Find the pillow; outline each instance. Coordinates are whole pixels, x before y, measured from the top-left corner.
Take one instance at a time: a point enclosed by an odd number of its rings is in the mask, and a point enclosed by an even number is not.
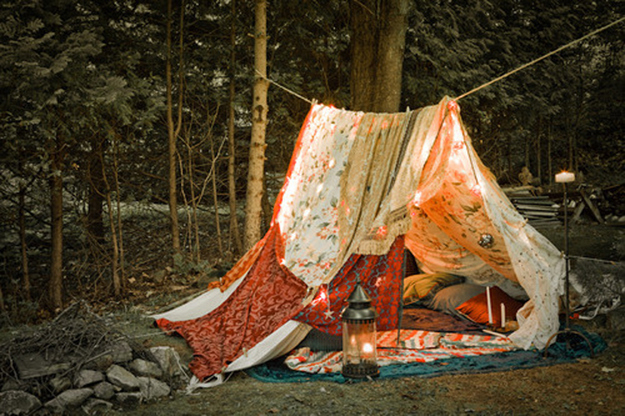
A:
[[[501,303],[505,304],[506,320],[516,320],[516,312],[523,306],[523,302],[518,301],[509,296],[502,290],[495,286],[490,288],[491,306],[492,310],[493,324],[499,328],[501,325]],[[456,309],[461,315],[477,323],[488,325],[488,311],[487,307],[486,290],[484,292],[468,300],[460,305]]]
[[[465,302],[485,291],[485,287],[469,283],[460,283],[444,288],[436,293],[430,301],[423,304],[425,306],[431,309],[453,315],[460,315],[456,310],[456,308]]]
[[[426,302],[432,299],[437,292],[446,287],[461,283],[465,280],[463,277],[445,273],[436,273],[432,274],[419,274],[410,276],[404,279],[404,286],[403,301],[405,305],[420,301]]]

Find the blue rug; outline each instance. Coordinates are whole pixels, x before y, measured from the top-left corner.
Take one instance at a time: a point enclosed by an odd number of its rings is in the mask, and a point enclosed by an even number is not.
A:
[[[546,358],[543,351],[533,350],[522,350],[472,357],[454,358],[427,363],[415,363],[384,366],[380,368],[380,379],[390,379],[404,377],[432,377],[457,374],[473,374],[524,369],[572,362],[592,355],[587,343],[580,336],[573,334],[566,336],[559,336],[557,342],[550,344]],[[311,374],[290,370],[283,362],[283,357],[264,364],[245,370],[248,375],[265,382],[291,382],[332,381],[340,383],[355,380],[344,378],[341,373],[318,374]],[[599,335],[587,332],[580,327],[575,326],[570,329],[582,333],[591,343],[595,355],[605,350],[607,346],[605,342]],[[565,337],[570,341],[567,349]]]

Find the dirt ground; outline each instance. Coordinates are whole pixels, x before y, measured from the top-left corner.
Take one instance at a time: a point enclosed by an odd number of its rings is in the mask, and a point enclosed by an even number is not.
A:
[[[110,414],[143,415],[320,415],[332,414],[353,415],[460,415],[467,414],[490,415],[625,415],[625,309],[621,307],[607,315],[603,314],[590,321],[579,321],[587,330],[600,333],[609,347],[593,358],[581,359],[575,363],[483,374],[452,375],[429,378],[412,377],[387,380],[381,379],[368,382],[342,384],[329,382],[287,383],[267,383],[259,381],[242,372],[234,373],[225,384],[209,389],[198,390],[190,396],[179,390],[169,398],[155,403],[145,404],[131,411],[112,410]],[[572,227],[570,237],[570,249],[572,255],[623,261],[625,228],[589,226]],[[173,345],[180,353],[186,364],[191,358],[191,352],[182,339],[162,335],[155,330],[150,330],[144,341],[146,345]],[[563,242],[563,229],[540,230],[561,249]],[[138,320],[139,327],[132,331],[145,332],[146,320]]]
[[[190,396],[176,395],[173,399],[143,406],[128,414],[137,415],[320,415],[332,414],[353,415],[458,415],[469,414],[492,415],[625,415],[624,376],[623,370],[624,356],[622,347],[613,346],[596,358],[571,364],[487,374],[444,376],[431,379],[407,378],[350,384],[342,384],[323,382],[295,383],[263,383],[241,373],[236,374],[225,384]]]
[[[107,414],[115,415],[152,416],[191,415],[294,415],[319,416],[329,414],[356,415],[460,415],[468,414],[485,415],[625,415],[625,330],[622,323],[625,319],[625,308],[607,315],[601,315],[591,321],[581,322],[588,331],[599,333],[608,345],[608,349],[592,358],[581,359],[575,363],[483,374],[452,375],[429,378],[412,377],[343,384],[331,382],[283,383],[268,383],[256,380],[242,372],[233,373],[226,383],[213,388],[196,390],[191,396],[181,391],[174,392],[168,399],[143,405],[132,410],[114,410]],[[146,320],[142,319],[133,323],[140,326],[130,330],[136,333],[142,332],[145,345],[171,345],[178,351],[186,364],[191,358],[191,351],[181,338],[165,336],[150,328],[145,338]],[[541,360],[543,355],[537,354],[536,359]],[[614,325],[621,325],[617,331]]]

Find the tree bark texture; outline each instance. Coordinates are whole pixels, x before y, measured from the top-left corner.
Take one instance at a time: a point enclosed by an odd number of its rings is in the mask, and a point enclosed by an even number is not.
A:
[[[102,243],[104,240],[103,206],[104,199],[103,194],[104,186],[102,176],[102,170],[101,155],[103,154],[105,143],[99,136],[95,135],[91,139],[91,146],[87,170],[89,185],[88,207],[87,220],[87,231],[91,240],[97,243]]]
[[[52,308],[55,310],[61,310],[63,306],[62,288],[63,274],[63,179],[62,175],[64,154],[64,146],[63,139],[58,135],[50,153],[51,163],[51,170],[49,182],[50,189],[51,227],[51,259],[49,289],[49,296]]]
[[[235,79],[236,57],[236,0],[232,0],[231,9],[231,15],[232,21],[231,25],[230,44],[231,48],[230,57],[230,75],[229,98],[228,140],[229,144],[228,163],[228,181],[229,197],[230,219],[230,237],[233,248],[233,254],[237,257],[243,253],[243,247],[240,235],[237,214],[236,180],[235,171],[236,156],[235,135],[235,112],[234,108],[235,94]]]
[[[105,193],[111,234],[112,252],[112,258],[111,267],[113,283],[113,291],[115,296],[118,297],[121,295],[121,281],[119,275],[119,249],[113,211],[113,207],[110,188],[103,161],[102,162],[102,173],[106,188]]]
[[[266,22],[266,12],[267,4],[266,0],[256,0],[255,15],[255,68],[256,74],[254,88],[252,110],[252,131],[249,155],[249,165],[246,198],[246,217],[244,239],[244,249],[248,250],[260,239],[263,185],[265,154],[266,145],[265,140],[266,125],[268,108],[267,103],[267,97],[268,85],[266,69],[266,53],[267,45]]]
[[[351,69],[350,78],[351,100],[351,108],[355,110],[379,112],[395,112],[399,110],[401,96],[402,70],[407,24],[407,17],[410,4],[409,0],[352,0],[350,4],[351,48]]]
[[[29,269],[28,251],[26,237],[25,210],[25,199],[26,189],[24,185],[20,182],[19,191],[19,230],[20,236],[22,272],[23,290],[26,301],[31,301],[31,287]]]
[[[171,39],[172,33],[171,29],[172,9],[172,0],[168,0],[167,29],[167,48],[166,73],[167,115],[168,141],[168,160],[169,164],[168,171],[169,204],[171,231],[172,237],[172,248],[175,254],[181,251],[179,231],[179,227],[177,203],[176,150],[176,143],[180,125],[180,119],[176,129],[174,125],[173,114],[172,83],[172,68],[171,59],[172,44]],[[181,9],[181,13],[184,14],[184,9]],[[180,97],[183,92],[179,91]]]

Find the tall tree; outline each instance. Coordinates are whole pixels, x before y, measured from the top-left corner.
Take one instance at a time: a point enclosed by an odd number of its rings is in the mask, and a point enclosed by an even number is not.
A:
[[[232,0],[231,4],[230,53],[229,78],[230,78],[228,106],[228,141],[229,145],[228,158],[228,188],[230,215],[230,237],[233,247],[232,253],[239,256],[243,250],[243,244],[239,232],[237,212],[236,180],[235,173],[236,152],[235,129],[235,114],[236,82],[235,78],[236,72],[236,0]]]
[[[181,252],[178,214],[177,191],[177,177],[176,173],[177,167],[177,140],[182,124],[182,82],[179,83],[178,99],[178,114],[177,123],[174,122],[173,113],[173,100],[172,91],[173,87],[172,74],[172,30],[171,25],[172,17],[172,0],[168,0],[167,5],[167,35],[166,46],[167,50],[166,65],[166,84],[167,106],[168,151],[168,185],[169,193],[168,200],[169,204],[172,244],[172,248],[175,255]],[[181,24],[180,31],[180,60],[182,64],[182,46],[184,10],[184,1],[180,11],[181,16],[180,19]],[[179,72],[181,77],[183,69],[180,64]]]
[[[53,310],[63,307],[63,217],[64,213],[63,200],[66,154],[77,145],[77,131],[81,130],[82,111],[85,103],[89,101],[85,88],[94,77],[87,76],[93,66],[92,59],[102,50],[102,44],[96,32],[89,24],[90,11],[80,8],[73,2],[61,0],[42,3],[32,1],[25,5],[6,4],[1,13],[8,13],[8,19],[2,18],[5,24],[0,31],[6,46],[1,52],[3,87],[7,98],[2,103],[3,120],[5,124],[16,126],[15,135],[9,139],[25,144],[31,141],[38,142],[36,158],[48,180],[50,219],[50,261],[48,287],[48,301]],[[18,133],[27,134],[27,139],[21,138]],[[15,154],[16,161],[23,157]]]
[[[267,27],[266,23],[267,9],[267,0],[256,0],[255,7],[254,52],[255,60],[254,64],[255,76],[252,109],[252,131],[249,155],[248,179],[246,197],[246,217],[244,237],[244,249],[249,249],[260,239],[264,173],[265,151],[266,147],[265,136],[268,109],[267,102],[268,83],[267,78]]]
[[[50,197],[51,229],[51,256],[49,290],[49,297],[53,307],[57,310],[61,309],[63,305],[62,287],[63,271],[63,176],[65,153],[66,153],[63,126],[59,126],[55,132],[55,137],[49,137],[48,152],[50,156],[50,171],[49,175]],[[61,115],[60,120],[64,120]]]
[[[400,106],[402,79],[402,69],[407,26],[407,20],[410,2],[406,0],[352,0],[350,4],[351,50],[351,74],[350,78],[351,100],[351,109],[379,112],[397,112]]]

